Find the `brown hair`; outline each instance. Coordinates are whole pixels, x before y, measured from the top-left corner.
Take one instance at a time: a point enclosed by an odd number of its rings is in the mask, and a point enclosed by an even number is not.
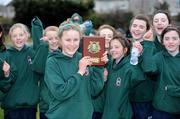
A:
[[[149,17],[147,15],[141,14],[139,14],[134,17],[133,18],[130,22],[130,27],[128,28],[131,28],[132,24],[133,23],[135,19],[142,20],[146,22],[146,30],[147,32],[150,28],[151,27]]]
[[[155,11],[155,12],[152,19],[154,19],[154,16],[157,14],[161,13],[166,15],[168,20],[169,24],[171,24],[171,18],[168,12],[164,10],[159,10]]]
[[[127,51],[125,55],[126,56],[130,54],[130,49],[132,45],[130,41],[126,38],[120,35],[115,35],[117,36],[114,36],[112,40],[111,39],[110,43],[114,40],[116,40],[120,42],[123,47],[123,48],[127,48]]]
[[[180,39],[180,30],[178,29],[179,28],[173,25],[170,25],[166,27],[163,31],[161,35],[161,43],[163,43],[164,36],[167,32],[174,31],[178,33]]]
[[[0,27],[0,31],[1,35],[0,40],[0,51],[5,51],[6,49],[4,42],[5,42],[4,34],[4,30],[1,24]]]

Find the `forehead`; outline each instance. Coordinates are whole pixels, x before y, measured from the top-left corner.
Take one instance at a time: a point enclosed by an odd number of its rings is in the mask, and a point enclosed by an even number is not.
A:
[[[146,21],[138,19],[135,19],[132,24],[141,25],[146,26]]]
[[[154,17],[154,19],[160,19],[161,18],[168,19],[166,14],[162,13],[157,13]]]
[[[75,36],[80,37],[80,32],[76,30],[72,29],[67,30],[63,31],[63,37],[71,37]]]
[[[179,36],[178,32],[174,30],[173,30],[166,32],[164,35],[164,37],[169,36],[173,36],[171,37],[178,36]]]
[[[121,45],[121,43],[118,39],[114,39],[110,41],[111,46],[112,45],[117,45],[115,46],[119,45],[117,46]]]
[[[58,31],[54,31],[50,30],[52,31],[48,31],[44,34],[48,35],[52,35],[50,34],[54,35],[58,33]]]
[[[112,34],[113,36],[113,31],[111,29],[107,28],[104,28],[100,30],[100,34]]]
[[[14,28],[13,28],[11,33],[14,34],[14,33],[23,32],[25,33],[24,29],[20,27],[16,27]]]

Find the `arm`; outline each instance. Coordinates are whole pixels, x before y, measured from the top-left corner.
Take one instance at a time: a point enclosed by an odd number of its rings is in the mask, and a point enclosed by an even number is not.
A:
[[[83,76],[78,73],[70,74],[71,75],[67,78],[69,79],[64,80],[63,73],[63,71],[60,71],[57,63],[54,58],[49,58],[47,61],[46,65],[45,76],[45,82],[48,88],[54,97],[58,100],[62,101],[67,99],[71,97],[79,90],[81,81]]]
[[[155,47],[153,42],[151,41],[144,41],[143,50],[142,56],[141,56],[143,60],[142,59],[142,63],[141,66],[143,71],[149,75],[149,74],[153,75],[158,73],[158,67],[157,63],[158,65],[156,58],[157,60],[156,56],[157,57],[155,54]]]
[[[4,74],[4,76],[1,76],[0,85],[0,90],[5,93],[6,92],[10,89],[12,85],[15,81],[17,77],[17,70],[15,66],[15,64],[14,66],[11,62],[10,66],[8,63],[4,63],[2,68],[4,69],[2,70],[7,70],[4,68],[8,68],[7,65],[9,65],[8,73],[9,71],[8,75]]]
[[[104,73],[104,68],[102,67],[93,67],[93,69],[91,73],[90,74],[90,81],[91,95],[94,96],[98,95],[100,93],[104,86],[104,75],[103,71]]]
[[[31,28],[32,36],[33,44],[33,48],[34,50],[39,46],[40,42],[40,38],[42,38],[43,34],[43,26],[41,21],[36,15],[36,18],[35,16],[31,22]]]

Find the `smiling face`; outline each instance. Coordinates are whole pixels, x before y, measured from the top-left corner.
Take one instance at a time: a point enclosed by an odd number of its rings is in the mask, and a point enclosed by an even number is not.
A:
[[[167,50],[170,54],[175,54],[179,52],[180,43],[180,39],[179,34],[175,31],[171,30],[173,31],[169,31],[164,34],[163,40],[163,44]]]
[[[141,40],[142,39],[144,34],[146,33],[147,29],[147,25],[145,21],[143,20],[135,19],[132,23],[130,29],[131,34],[133,38],[137,40]]]
[[[115,39],[113,39],[110,43],[110,53],[113,59],[117,60],[124,56],[126,54],[127,50],[127,48],[124,48],[122,44],[121,44],[119,40]]]
[[[162,31],[169,25],[169,21],[167,16],[165,15],[167,14],[161,13],[156,13],[158,14],[154,15],[153,20],[153,26],[155,31],[157,35],[161,35]]]
[[[21,27],[17,27],[13,29],[12,30],[10,34],[10,38],[14,47],[15,48],[19,50],[21,50],[24,46],[26,42],[28,39],[28,35]]]
[[[49,45],[49,49],[53,51],[58,49],[59,45],[58,42],[59,44],[59,38],[57,32],[58,31],[47,31],[45,36],[47,36]]]
[[[108,49],[109,47],[109,43],[112,38],[113,38],[113,34],[114,34],[112,30],[107,28],[103,28],[105,29],[101,29],[99,33],[100,36],[105,37],[105,48]]]
[[[60,41],[62,48],[62,53],[66,55],[71,57],[75,54],[79,47],[80,41],[80,33],[76,30],[71,29],[69,30],[64,31],[61,38],[60,37]]]

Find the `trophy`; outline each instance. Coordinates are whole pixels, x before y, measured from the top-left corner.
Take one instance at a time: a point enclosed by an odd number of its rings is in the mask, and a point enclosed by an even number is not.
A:
[[[102,60],[101,62],[101,57],[102,57],[105,51],[105,39],[104,37],[96,36],[84,36],[82,40],[83,44],[83,48],[82,55],[85,56],[90,56],[93,60],[93,64],[91,65],[96,66],[103,66],[105,64]]]

